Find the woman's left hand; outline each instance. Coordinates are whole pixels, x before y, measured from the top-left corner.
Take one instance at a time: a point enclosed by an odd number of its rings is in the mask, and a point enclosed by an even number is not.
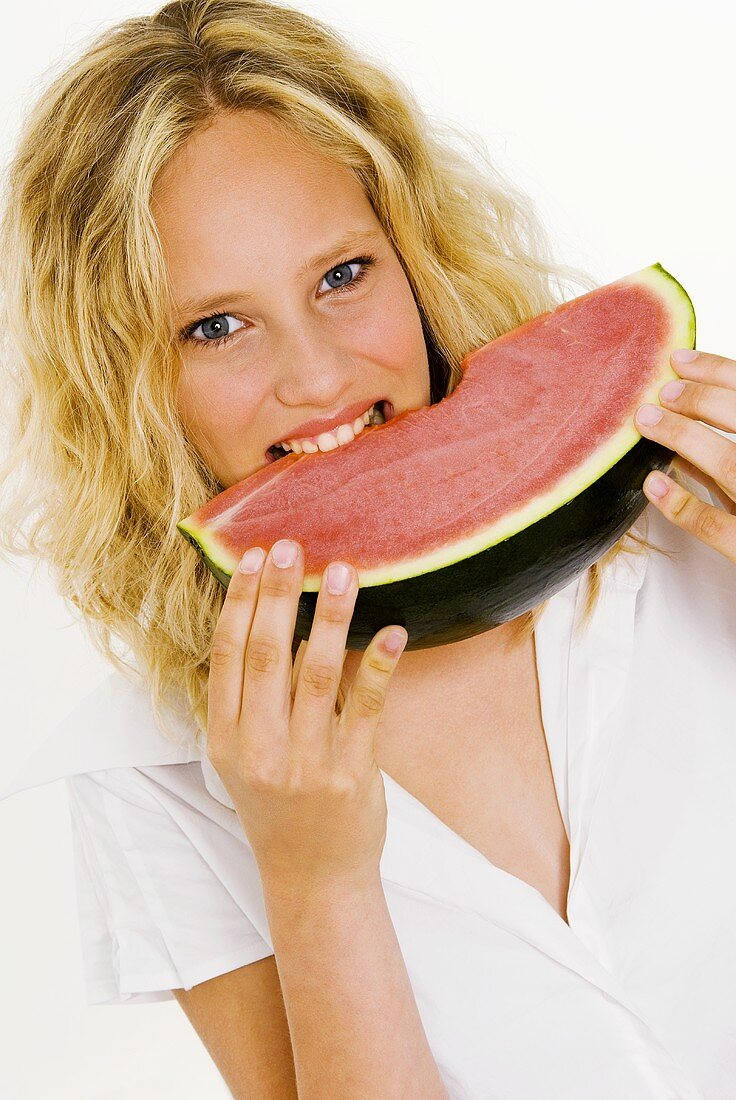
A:
[[[676,351],[671,357],[672,365],[683,381],[669,381],[659,392],[660,405],[643,405],[637,411],[635,425],[639,433],[678,453],[672,463],[706,488],[721,502],[725,511],[703,502],[661,471],[649,473],[643,484],[645,495],[668,519],[697,537],[736,563],[736,443],[711,430],[707,423],[729,433],[736,433],[736,360],[698,351],[692,361],[681,362]],[[660,416],[655,424],[644,424],[640,418],[642,410],[656,411]],[[660,482],[664,490],[663,495],[655,495]],[[682,387],[680,393],[674,392],[678,385]]]

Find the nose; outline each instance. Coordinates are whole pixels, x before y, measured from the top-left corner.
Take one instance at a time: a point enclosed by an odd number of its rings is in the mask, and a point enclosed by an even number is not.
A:
[[[359,370],[353,357],[327,324],[313,319],[312,323],[302,324],[290,333],[277,356],[277,366],[274,381],[274,387],[278,397],[287,406],[333,408],[340,404],[341,394],[353,392]]]

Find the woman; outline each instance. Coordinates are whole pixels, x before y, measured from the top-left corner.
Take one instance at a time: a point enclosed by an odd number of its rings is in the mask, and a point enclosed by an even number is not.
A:
[[[30,477],[44,492],[29,551],[47,559],[116,671],[61,726],[11,790],[65,776],[70,793],[90,1003],[177,998],[235,1096],[282,1097],[724,1097],[736,1065],[732,880],[714,881],[702,852],[733,851],[733,693],[725,677],[736,641],[736,445],[696,420],[736,430],[736,363],[712,354],[675,367],[687,384],[658,424],[638,429],[674,448],[711,503],[666,476],[667,496],[656,498],[654,476],[644,485],[660,547],[633,530],[585,575],[518,620],[459,643],[406,654],[387,650],[388,627],[361,653],[343,649],[358,582],[349,561],[342,591],[322,586],[310,641],[290,650],[302,565],[269,558],[233,575],[226,596],[174,527],[200,503],[265,465],[267,448],[354,421],[384,398],[400,413],[453,391],[463,354],[556,304],[548,280],[564,270],[549,261],[528,203],[486,165],[482,172],[428,125],[407,89],[306,14],[262,2],[176,2],[105,32],[36,105],[13,163],[3,230],[6,319],[17,344],[17,446],[8,467],[27,474],[4,518],[31,516]],[[663,635],[690,672],[664,691],[660,680]],[[694,753],[691,704],[694,688],[708,714]],[[139,682],[111,648],[113,634],[129,645]],[[175,694],[185,706],[173,727],[162,715]]]

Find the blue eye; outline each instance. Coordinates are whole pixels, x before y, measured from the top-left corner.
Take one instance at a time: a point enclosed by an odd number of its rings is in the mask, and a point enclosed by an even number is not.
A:
[[[329,288],[338,291],[348,290],[352,288],[365,277],[367,267],[373,263],[373,257],[363,257],[345,261],[335,266],[328,271],[323,278],[327,280],[330,275],[338,280],[337,285]],[[359,265],[361,266],[361,270],[347,280],[346,270]]]
[[[233,321],[242,327],[242,323],[231,315],[221,313],[213,315],[195,323],[185,334],[185,338],[195,343],[218,346],[227,343],[238,329],[233,330],[229,327],[227,332],[222,333],[226,325]],[[206,339],[202,340],[195,338],[194,334],[198,328],[201,328]],[[212,333],[213,339],[206,338]]]
[[[244,324],[229,314],[219,313],[198,320],[183,330],[180,336],[183,340],[208,349],[223,346],[233,337],[238,330],[231,327],[229,322],[233,321],[242,328]],[[375,263],[375,256],[365,256],[344,261],[334,266],[322,278],[326,280],[331,276],[337,279],[338,285],[328,287],[333,293],[348,293],[366,276],[367,269]],[[360,264],[361,270],[351,277],[350,268]],[[194,334],[201,327],[205,339],[196,338]],[[223,332],[226,323],[229,331]],[[210,334],[213,338],[207,338]]]

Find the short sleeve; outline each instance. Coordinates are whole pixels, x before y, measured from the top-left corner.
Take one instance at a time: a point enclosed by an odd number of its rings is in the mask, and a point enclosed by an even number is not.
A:
[[[75,877],[87,1003],[92,1004],[140,1003],[173,999],[173,988],[186,988],[272,954],[258,867],[236,814],[211,797],[203,783],[201,767],[197,762],[144,768],[124,767],[67,776],[65,781],[69,798]]]

